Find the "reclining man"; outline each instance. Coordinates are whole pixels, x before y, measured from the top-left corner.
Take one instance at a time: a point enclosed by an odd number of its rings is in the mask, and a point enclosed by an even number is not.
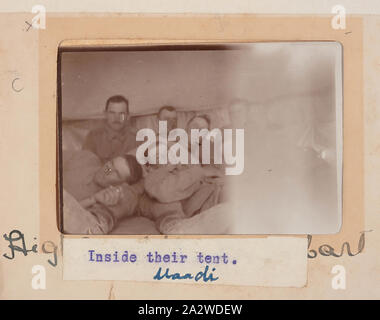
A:
[[[143,191],[142,183],[136,183],[142,179],[142,168],[134,156],[130,155],[117,156],[103,165],[96,155],[89,151],[85,150],[73,154],[70,159],[64,159],[63,173],[64,203],[64,231],[68,233],[95,234],[108,234],[114,227],[116,222],[120,219],[134,214],[137,206],[139,197]],[[84,210],[78,209],[77,201],[81,206]],[[74,206],[78,210],[68,210]],[[71,197],[75,198],[75,202]]]
[[[223,184],[221,180],[225,172],[219,168],[212,165],[191,164],[189,165],[178,165],[166,164],[150,166],[149,171],[145,178],[144,185],[145,194],[140,198],[138,210],[139,214],[156,221],[157,228],[164,234],[170,234],[180,224],[184,230],[187,219],[218,204],[220,199]],[[190,129],[210,129],[210,121],[208,117],[204,116],[194,116],[188,123],[187,130],[190,134]],[[190,144],[186,148],[191,151]]]

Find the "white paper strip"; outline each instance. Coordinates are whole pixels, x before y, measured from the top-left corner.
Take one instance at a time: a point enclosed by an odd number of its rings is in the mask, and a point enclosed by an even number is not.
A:
[[[307,238],[277,237],[267,237],[269,238],[233,239],[118,239],[113,238],[105,239],[80,239],[64,238],[63,246],[64,280],[122,280],[183,283],[261,286],[282,287],[301,287],[305,285],[307,280]]]

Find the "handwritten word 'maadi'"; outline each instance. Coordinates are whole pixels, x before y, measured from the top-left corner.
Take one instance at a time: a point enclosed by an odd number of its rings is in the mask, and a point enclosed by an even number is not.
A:
[[[220,278],[218,277],[214,277],[213,272],[217,269],[213,268],[212,269],[212,273],[211,271],[208,275],[209,269],[207,265],[204,270],[199,272],[195,275],[188,273],[183,274],[177,273],[170,273],[170,272],[169,268],[166,268],[166,272],[162,273],[162,269],[160,266],[153,278],[155,280],[169,279],[170,280],[192,279],[196,281],[202,280],[204,282],[208,282],[208,281],[212,282],[217,280]]]

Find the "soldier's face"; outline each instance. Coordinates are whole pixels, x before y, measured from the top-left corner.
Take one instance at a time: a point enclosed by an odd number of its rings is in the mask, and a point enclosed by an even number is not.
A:
[[[111,102],[108,106],[108,108],[106,112],[106,117],[107,125],[112,129],[116,131],[119,131],[124,128],[124,127],[126,123],[128,114],[127,113],[127,107],[126,103],[122,102]]]

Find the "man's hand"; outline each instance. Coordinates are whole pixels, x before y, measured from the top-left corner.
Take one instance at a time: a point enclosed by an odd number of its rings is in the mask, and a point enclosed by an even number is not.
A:
[[[121,186],[113,187],[115,186],[111,186],[98,192],[94,195],[94,200],[95,198],[96,202],[104,204],[106,206],[112,206],[116,205],[123,196],[123,191]]]

